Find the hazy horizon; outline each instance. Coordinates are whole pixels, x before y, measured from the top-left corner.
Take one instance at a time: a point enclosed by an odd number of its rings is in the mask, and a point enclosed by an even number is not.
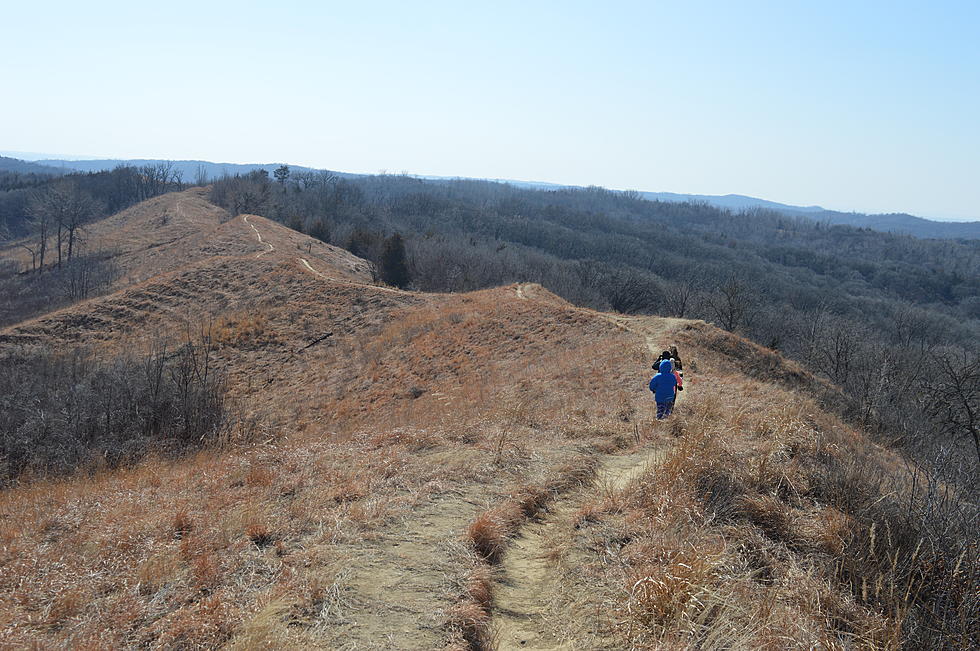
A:
[[[177,160],[205,162],[218,165],[260,165],[279,164],[296,165],[288,161],[235,161],[200,159],[167,159],[149,156],[140,156],[129,159],[122,159],[115,157],[76,155],[64,155],[48,153],[0,150],[0,156],[12,157],[27,161],[39,161],[52,160],[69,162],[74,161],[121,160]],[[363,172],[339,169],[332,167],[324,167],[315,169],[329,169],[333,171],[356,174],[402,173],[421,178],[466,178],[499,182],[552,184],[564,186],[584,187],[596,184],[573,184],[535,179],[493,178],[485,177],[461,177],[457,175],[435,175],[419,174],[407,171],[379,170],[375,172]],[[698,193],[678,191],[666,189],[608,187],[606,189],[618,191],[633,190],[644,192],[699,196],[749,196],[742,193],[729,193],[725,195],[710,193]],[[963,223],[980,221],[980,218],[936,215],[913,215],[913,216],[932,221]],[[844,208],[832,207],[817,203],[815,207],[838,212],[862,212]],[[790,201],[776,202],[799,208],[814,207]],[[749,197],[769,201],[775,201],[768,197]],[[907,211],[895,211],[900,213],[911,214]],[[885,214],[880,212],[866,214]]]
[[[7,73],[8,102],[0,108],[0,145],[12,151],[91,152],[94,158],[151,158],[237,162],[272,161],[358,173],[407,172],[415,175],[507,179],[705,195],[741,194],[787,204],[868,213],[904,213],[956,221],[980,219],[980,126],[980,42],[972,34],[980,19],[980,5],[961,0],[924,5],[909,2],[825,3],[809,7],[770,2],[684,6],[623,2],[599,8],[585,3],[496,4],[486,8],[438,1],[416,5],[380,1],[350,6],[297,2],[282,6],[175,2],[153,7],[117,2],[9,7],[7,49],[24,55]]]

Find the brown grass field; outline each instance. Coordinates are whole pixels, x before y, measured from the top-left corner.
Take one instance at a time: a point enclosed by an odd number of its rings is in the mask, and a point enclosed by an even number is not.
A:
[[[908,565],[907,541],[876,515],[883,501],[917,499],[897,477],[903,461],[819,406],[834,390],[790,362],[701,322],[604,314],[571,306],[537,285],[510,286],[466,294],[440,295],[405,292],[372,284],[369,263],[258,216],[232,216],[208,203],[201,190],[156,198],[92,226],[88,236],[117,251],[122,275],[112,293],[0,330],[0,346],[93,346],[108,353],[204,336],[212,342],[239,425],[235,438],[181,456],[157,455],[122,469],[97,465],[68,477],[26,477],[0,493],[0,648],[331,649],[554,648],[584,649],[899,648],[912,604],[927,582],[915,560],[931,557],[923,545]],[[647,386],[651,352],[677,344],[686,359],[686,385],[673,418],[657,423]],[[949,638],[951,647],[968,648],[974,640]]]

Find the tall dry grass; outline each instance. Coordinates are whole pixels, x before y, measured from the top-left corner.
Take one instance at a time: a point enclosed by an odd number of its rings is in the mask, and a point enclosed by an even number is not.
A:
[[[592,601],[606,597],[617,606],[604,617],[598,616],[594,627],[636,648],[973,648],[978,642],[978,562],[975,539],[965,526],[968,504],[944,518],[927,517],[927,492],[911,483],[903,461],[824,412],[805,396],[736,376],[713,377],[711,393],[703,390],[678,413],[670,428],[677,434],[676,446],[662,466],[647,473],[623,491],[583,505],[564,533],[581,553],[579,562],[596,571],[585,548],[612,550],[620,570],[589,575],[598,587]],[[565,577],[580,589],[589,581]],[[575,607],[587,611],[590,600],[579,600]]]

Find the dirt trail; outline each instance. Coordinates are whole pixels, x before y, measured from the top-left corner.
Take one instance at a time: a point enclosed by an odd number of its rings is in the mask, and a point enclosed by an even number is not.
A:
[[[323,278],[328,278],[324,274],[314,269],[305,258],[299,258],[299,260],[305,268],[317,276]]]
[[[350,572],[340,587],[342,595],[327,634],[333,649],[436,649],[444,642],[446,612],[453,604],[454,595],[450,581],[453,570],[453,547],[461,548],[459,541],[467,525],[486,505],[484,487],[474,486],[461,492],[437,496],[411,512],[402,522],[394,526],[380,540],[351,548]]]
[[[326,280],[334,280],[361,287],[371,288],[371,289],[400,295],[404,295],[408,293],[406,291],[385,286],[363,283],[345,279],[338,279],[332,278],[314,269],[305,258],[297,258],[304,268],[315,275]]]
[[[244,214],[242,218],[245,224],[249,225],[255,233],[258,239],[259,243],[262,243],[269,248],[265,251],[260,252],[255,256],[258,258],[270,252],[274,251],[274,246],[270,243],[264,241],[258,229],[252,224],[248,221],[248,217]]]
[[[501,564],[501,578],[495,586],[494,609],[492,615],[498,647],[502,651],[512,649],[575,649],[574,641],[561,639],[560,618],[555,616],[560,605],[556,603],[556,571],[546,558],[548,539],[556,523],[579,507],[585,495],[575,499],[559,500],[543,518],[525,526],[509,548]],[[607,456],[602,460],[594,485],[594,491],[611,492],[620,490],[649,466],[663,459],[664,449],[653,448],[640,451],[631,455]]]
[[[559,500],[544,517],[523,527],[509,548],[501,564],[501,578],[495,586],[493,618],[496,639],[500,650],[519,649],[576,649],[575,641],[562,638],[560,610],[561,604],[557,603],[557,572],[547,558],[548,540],[557,523],[577,509],[588,494],[576,498]],[[603,457],[592,492],[608,493],[621,490],[650,465],[661,462],[667,452],[664,448],[653,448],[628,455]],[[650,353],[655,359],[670,343],[670,332],[686,322],[680,319],[615,315],[596,312],[601,316],[622,329],[643,337]],[[522,300],[527,297],[520,283],[515,291]]]

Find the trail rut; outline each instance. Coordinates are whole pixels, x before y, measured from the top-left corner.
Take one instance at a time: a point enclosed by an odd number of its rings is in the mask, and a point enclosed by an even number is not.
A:
[[[561,635],[560,619],[554,616],[560,606],[557,602],[557,577],[555,569],[547,559],[548,539],[557,523],[578,508],[588,493],[575,498],[558,501],[544,517],[523,527],[509,548],[501,564],[501,577],[495,587],[494,608],[492,614],[499,649],[569,649],[576,648],[571,640],[564,640]],[[594,490],[609,492],[620,490],[652,464],[660,462],[665,454],[664,448],[651,448],[630,455],[607,456],[602,461],[594,483]]]

